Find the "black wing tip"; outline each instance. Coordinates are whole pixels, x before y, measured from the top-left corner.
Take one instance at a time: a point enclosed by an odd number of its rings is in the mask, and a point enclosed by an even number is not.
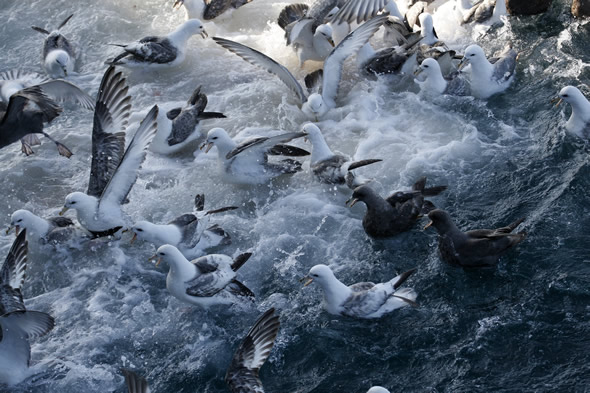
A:
[[[146,393],[148,390],[148,384],[145,378],[139,375],[135,372],[131,370],[125,368],[121,368],[120,371],[124,375],[127,388],[128,388],[129,393]]]
[[[407,279],[417,271],[417,268],[413,268],[401,274],[399,279],[394,285],[394,289],[398,289]]]
[[[236,257],[235,257],[231,266],[232,270],[236,271],[244,265],[250,258],[253,254],[252,252],[247,252],[245,253],[240,254]]]

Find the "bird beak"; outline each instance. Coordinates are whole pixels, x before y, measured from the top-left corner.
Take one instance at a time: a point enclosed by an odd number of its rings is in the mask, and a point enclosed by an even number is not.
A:
[[[310,276],[306,276],[302,278],[301,277],[300,282],[306,282],[302,285],[305,287],[309,286],[313,281],[313,278],[309,277]]]
[[[67,69],[66,67],[63,68],[64,74],[64,76],[67,77],[68,76]]]
[[[358,198],[352,198],[348,200],[345,202],[345,206],[346,205],[350,207],[352,207],[358,202]]]
[[[551,104],[555,103],[555,107],[559,107],[559,106],[563,100],[559,97],[555,97],[555,98],[551,100]]]
[[[418,68],[414,73],[414,76],[418,76],[422,71],[422,68]]]
[[[156,254],[155,254],[149,258],[148,261],[149,262],[153,261],[151,260],[156,260],[155,266],[158,267],[161,262],[161,257],[160,257]]]
[[[65,205],[59,213],[60,216],[62,216],[70,209],[67,207]]]
[[[184,0],[176,0],[173,5],[173,9],[177,9],[180,8],[181,4],[182,6],[184,2]]]
[[[130,244],[133,244],[137,238],[137,233],[134,233],[134,234],[130,242]]]
[[[332,47],[335,47],[335,44],[332,38],[328,38],[328,42],[330,43]]]
[[[202,38],[204,39],[208,37],[208,33],[203,29],[203,31],[201,33]]]
[[[458,65],[458,71],[462,71],[460,70],[470,61],[466,58],[464,56]]]
[[[433,221],[431,221],[425,225],[423,229],[424,230],[428,229],[433,223]]]
[[[210,150],[214,145],[212,142],[210,142],[207,144],[206,145],[205,153],[208,153]]]
[[[5,234],[7,235],[11,232],[14,227],[12,225],[10,226],[6,229]]]

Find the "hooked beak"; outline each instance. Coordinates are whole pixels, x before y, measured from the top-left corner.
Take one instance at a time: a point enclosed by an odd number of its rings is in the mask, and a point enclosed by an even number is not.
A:
[[[345,205],[349,205],[347,206],[352,207],[360,200],[358,198],[352,198],[348,200],[345,203]]]
[[[130,242],[130,244],[133,244],[137,238],[137,233],[134,232],[133,236]]]
[[[469,63],[469,60],[466,58],[464,56],[458,65],[458,71],[462,71],[460,70]]]
[[[313,278],[309,277],[310,276],[305,276],[298,281],[303,282],[305,281],[306,282],[302,285],[305,287],[309,286],[313,281]]]
[[[208,33],[203,29],[203,30],[200,35],[201,35],[203,39],[207,38],[208,37]]]
[[[418,76],[423,70],[420,66],[414,73],[414,76]]]
[[[210,149],[215,145],[212,142],[206,143],[203,145],[202,146],[201,151],[203,147],[207,147],[205,149],[205,153],[207,153],[211,150]]]
[[[149,262],[153,261],[151,260],[156,260],[155,266],[158,267],[161,262],[161,257],[158,256],[158,254],[155,254],[149,258],[148,261]]]
[[[332,47],[335,47],[335,44],[332,38],[328,38],[328,42],[330,43]]]
[[[428,229],[433,223],[433,221],[431,221],[425,225],[423,229],[424,230]]]
[[[559,107],[559,106],[563,100],[559,97],[555,97],[555,98],[551,100],[551,104],[555,103],[555,107]]]
[[[65,205],[59,213],[60,216],[62,216],[70,209],[67,207]]]
[[[14,227],[16,235],[18,236],[20,230],[19,226],[15,226],[11,225],[6,230],[6,235],[8,235],[12,230]]]
[[[184,0],[176,0],[173,5],[173,9],[177,9],[180,8],[181,4],[182,6],[184,2]]]

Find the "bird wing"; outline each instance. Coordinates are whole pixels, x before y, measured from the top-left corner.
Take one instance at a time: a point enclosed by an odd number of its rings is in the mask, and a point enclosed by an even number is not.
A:
[[[126,81],[121,72],[116,72],[115,67],[111,66],[107,70],[102,79],[97,95],[92,134],[92,158],[90,176],[87,194],[92,196],[99,197],[114,174],[123,157],[125,145],[125,131],[131,111],[131,98],[128,94],[128,88]]]
[[[239,56],[248,62],[267,71],[268,72],[274,74],[294,92],[302,104],[306,99],[306,95],[302,87],[292,74],[283,66],[274,60],[260,52],[242,44],[222,38],[217,37],[213,37],[213,39],[216,43]]]
[[[210,0],[207,5],[204,11],[203,16],[203,20],[210,20],[215,18],[223,13],[227,10],[232,7],[232,0]]]
[[[356,290],[354,286],[348,287],[353,291],[342,305],[344,314],[354,316],[362,316],[374,313],[384,305],[393,291],[387,291],[383,283],[371,286],[367,285],[370,283],[359,283]]]
[[[300,132],[292,132],[270,137],[262,137],[249,140],[242,143],[226,155],[226,159],[230,159],[241,153],[246,152],[264,157],[264,162],[266,162],[266,155],[268,151],[278,144],[285,143],[297,138],[305,136],[305,134]]]
[[[52,98],[59,102],[72,101],[76,103],[85,109],[94,110],[95,106],[93,98],[83,91],[76,85],[64,80],[58,79],[49,81],[39,84],[43,92]]]
[[[332,23],[338,24],[344,22],[351,23],[355,21],[360,24],[362,22],[368,20],[376,15],[384,8],[388,1],[389,0],[348,0],[345,4],[332,19]]]
[[[151,37],[146,37],[137,42],[128,45],[124,47],[125,52],[134,56],[139,61],[150,63],[157,63],[162,64],[171,62],[176,59],[177,53],[177,49],[168,38],[164,37],[150,36]]]
[[[499,84],[503,83],[509,80],[515,73],[517,52],[512,49],[508,49],[498,61],[493,64],[494,70],[491,78]]]
[[[260,367],[264,364],[270,353],[274,344],[280,325],[279,316],[275,314],[274,307],[267,311],[259,318],[243,340],[235,352],[225,378],[226,382],[233,393],[264,393],[263,385],[258,375]]]
[[[27,266],[28,244],[26,237],[26,230],[23,230],[15,239],[0,270],[0,285],[9,285],[11,288],[20,289],[26,276],[25,272]]]
[[[138,129],[126,150],[121,161],[112,177],[107,184],[100,198],[98,209],[99,213],[103,206],[116,205],[118,206],[124,202],[129,192],[136,181],[138,176],[138,172],[146,156],[147,149],[157,130],[157,124],[158,106],[154,105],[140,124]]]
[[[150,391],[147,381],[142,377],[138,375],[134,372],[130,370],[124,369],[120,369],[125,378],[127,388],[129,393],[149,393]]]
[[[47,221],[51,222],[55,227],[60,228],[72,226],[74,226],[74,222],[69,218],[60,216],[56,217],[52,217],[47,219]]]
[[[360,26],[352,32],[348,34],[330,54],[326,59],[324,63],[323,72],[322,95],[325,101],[334,104],[337,94],[342,72],[343,63],[351,55],[356,54],[361,47],[366,44],[371,37],[387,19],[387,16],[378,16],[368,21]]]

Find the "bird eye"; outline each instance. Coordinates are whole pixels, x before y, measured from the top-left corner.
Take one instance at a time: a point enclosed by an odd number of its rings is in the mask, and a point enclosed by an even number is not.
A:
[[[567,94],[563,94],[563,95],[561,96],[565,98],[569,96]]]
[[[19,223],[22,222],[22,219],[20,219],[16,221]]]
[[[427,65],[423,65],[424,68],[428,68],[430,66]]]
[[[475,54],[470,54],[470,58],[471,57],[475,56]]]
[[[213,137],[212,140],[216,140],[219,138],[217,137]]]
[[[167,255],[163,252],[160,252],[159,254],[160,256],[164,256]]]
[[[71,203],[72,205],[77,203],[75,202],[77,201],[72,201]]]
[[[312,274],[313,277],[320,277],[316,274]]]
[[[143,229],[139,228],[137,228],[136,231],[141,232],[143,232]]]

